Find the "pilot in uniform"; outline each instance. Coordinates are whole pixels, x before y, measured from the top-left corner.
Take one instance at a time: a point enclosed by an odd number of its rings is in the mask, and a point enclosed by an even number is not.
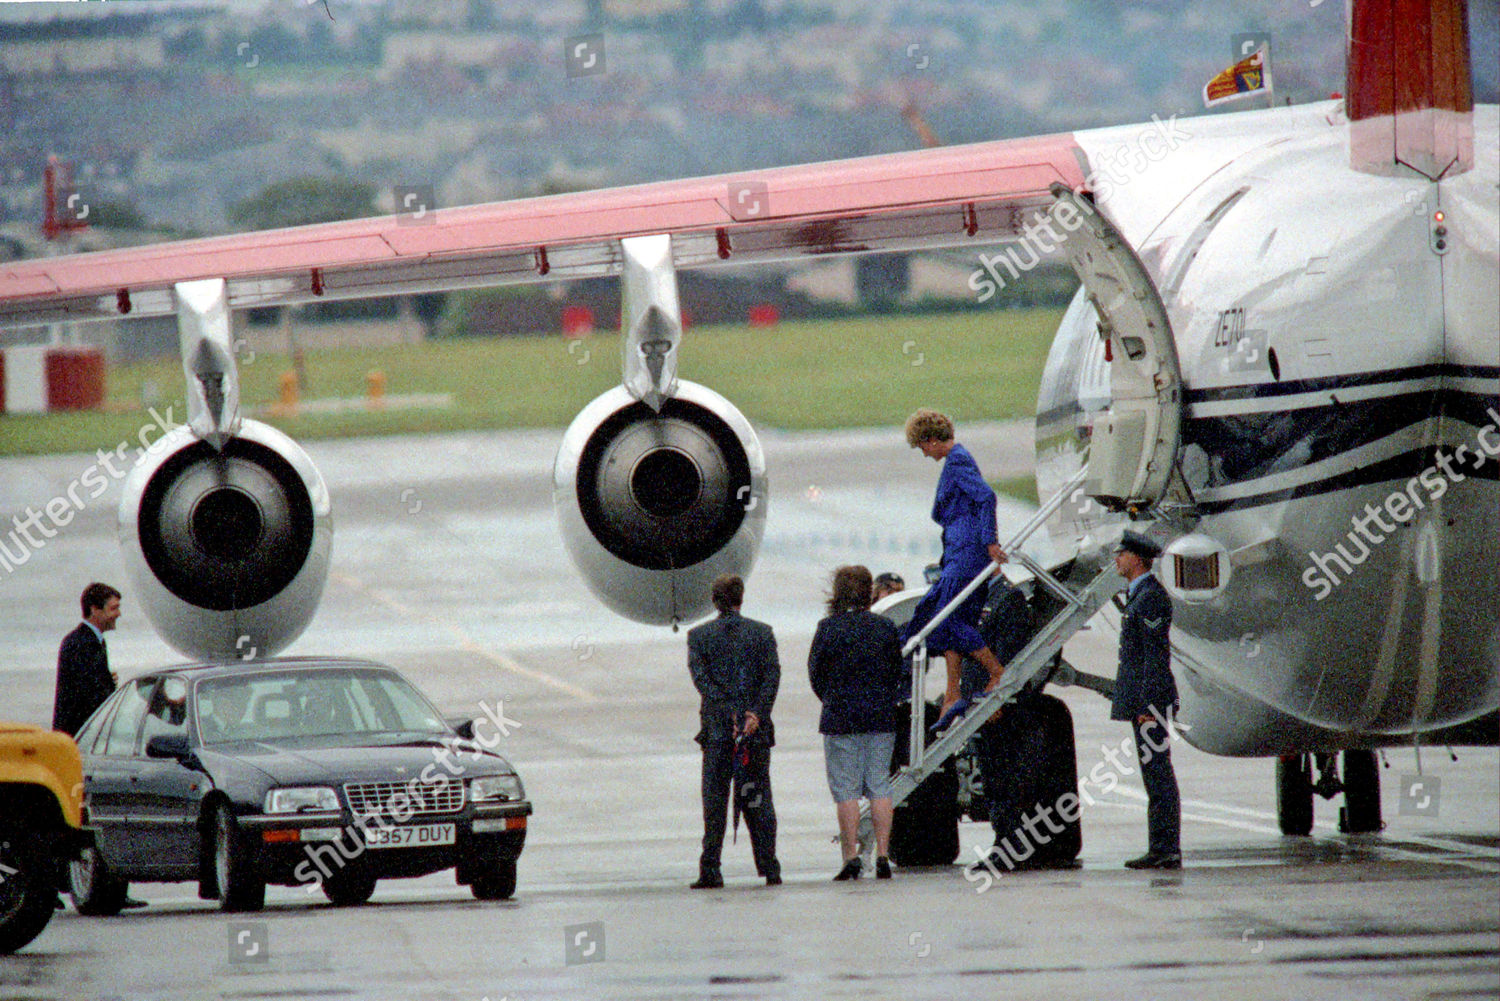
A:
[[[1121,621],[1119,661],[1110,719],[1132,722],[1138,762],[1148,799],[1148,854],[1125,862],[1126,867],[1140,869],[1176,869],[1181,867],[1179,792],[1170,756],[1171,735],[1166,722],[1177,711],[1178,695],[1170,668],[1169,635],[1172,613],[1170,596],[1149,569],[1161,549],[1143,535],[1127,530],[1115,551],[1116,568],[1128,580],[1127,599]]]

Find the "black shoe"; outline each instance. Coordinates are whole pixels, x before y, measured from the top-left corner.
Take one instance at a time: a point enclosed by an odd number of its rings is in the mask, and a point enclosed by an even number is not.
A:
[[[779,871],[768,875],[764,878],[767,886],[777,886],[782,885],[782,878]]]
[[[971,873],[977,873],[990,870],[1000,871],[1013,869],[1014,865],[999,848],[991,848],[988,853],[967,867],[966,872]]]
[[[857,880],[861,876],[862,864],[861,859],[857,856],[845,862],[843,867],[833,879],[839,881]]]
[[[127,896],[124,900],[122,906],[123,909],[128,909],[143,908],[148,906],[147,902],[133,899]]]
[[[1182,868],[1181,857],[1180,853],[1153,853],[1149,852],[1145,855],[1124,862],[1125,868],[1136,869],[1162,869],[1174,870]]]
[[[876,860],[876,879],[888,879],[892,878],[892,872],[889,859],[885,856],[879,856]]]
[[[721,874],[717,873],[701,873],[697,881],[689,885],[691,889],[714,889],[723,888],[724,884]]]

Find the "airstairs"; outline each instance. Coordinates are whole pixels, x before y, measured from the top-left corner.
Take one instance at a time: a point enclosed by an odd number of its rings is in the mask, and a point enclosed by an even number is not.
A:
[[[1011,698],[1058,667],[1057,656],[1065,642],[1074,635],[1127,583],[1111,566],[1102,569],[1080,589],[1071,588],[1023,550],[1024,544],[1073,493],[1083,486],[1087,470],[1081,470],[1045,503],[1003,548],[1010,559],[1022,565],[1033,577],[1037,585],[1061,601],[1061,608],[1034,632],[1026,646],[1007,663],[999,684],[991,692],[975,698],[966,714],[929,745],[924,711],[926,674],[929,663],[926,637],[958,609],[973,592],[987,585],[999,565],[992,563],[981,572],[906,644],[902,655],[911,661],[912,709],[909,731],[909,764],[899,769],[892,779],[892,803],[899,804],[955,754],[959,753],[983,724]],[[1069,667],[1064,669],[1070,679],[1082,678],[1087,687],[1103,687],[1090,683],[1104,680],[1083,676]]]

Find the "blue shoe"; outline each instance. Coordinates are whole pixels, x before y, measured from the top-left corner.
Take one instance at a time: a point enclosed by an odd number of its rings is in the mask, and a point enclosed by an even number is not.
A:
[[[944,731],[965,714],[971,706],[971,700],[961,697],[952,704],[940,717],[930,730],[934,733],[940,733]]]

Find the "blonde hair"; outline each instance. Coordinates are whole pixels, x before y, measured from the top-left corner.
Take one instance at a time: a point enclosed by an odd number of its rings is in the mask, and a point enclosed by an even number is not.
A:
[[[953,440],[955,432],[953,421],[942,413],[928,409],[919,409],[908,418],[905,424],[905,435],[909,445],[915,447],[925,442],[940,442]]]

